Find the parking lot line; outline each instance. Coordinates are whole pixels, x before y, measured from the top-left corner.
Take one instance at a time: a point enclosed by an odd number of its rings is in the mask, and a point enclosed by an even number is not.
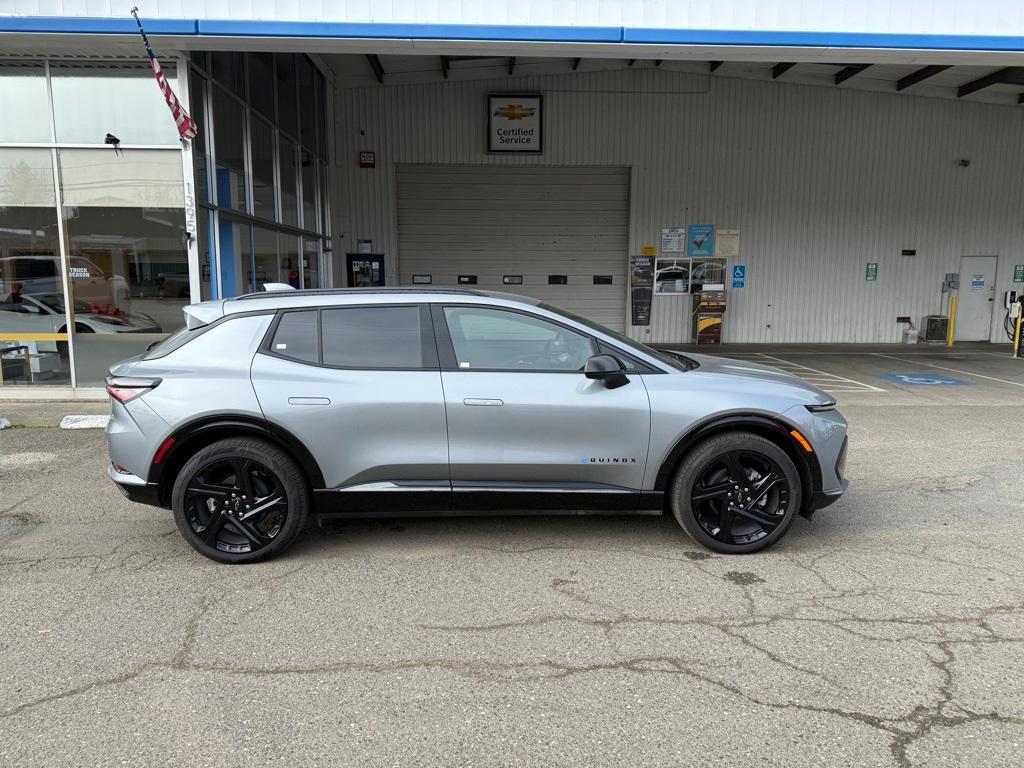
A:
[[[954,368],[927,363],[916,360],[902,358],[880,353],[869,353],[874,356],[894,360],[911,365],[918,365],[957,373],[978,378],[994,381],[1020,387],[1024,387],[1024,383],[994,377]]]
[[[762,353],[757,353],[760,358],[771,360],[776,366],[801,377],[829,392],[884,392],[885,390],[863,382],[833,374],[789,361],[785,359]],[[814,374],[814,381],[810,378]]]

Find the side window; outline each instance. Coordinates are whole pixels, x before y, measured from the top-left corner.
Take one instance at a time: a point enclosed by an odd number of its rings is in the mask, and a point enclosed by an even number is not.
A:
[[[444,311],[453,346],[458,367],[462,369],[481,369],[557,371],[581,371],[587,360],[593,353],[593,344],[589,337],[544,319],[520,313],[490,308],[449,306]]]
[[[325,365],[352,368],[387,368],[402,369],[426,367],[424,351],[425,341],[420,308],[415,306],[380,306],[327,309],[322,311],[322,329],[323,361]]]
[[[300,361],[314,364],[319,362],[317,323],[317,310],[286,312],[281,317],[270,345],[270,350],[278,355]]]

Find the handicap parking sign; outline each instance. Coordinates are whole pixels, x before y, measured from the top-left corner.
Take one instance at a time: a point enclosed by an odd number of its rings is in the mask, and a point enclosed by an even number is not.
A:
[[[906,386],[954,386],[971,385],[971,382],[933,373],[890,373],[877,375],[882,379]]]
[[[736,265],[733,267],[732,280],[732,288],[743,288],[745,284],[745,265]]]

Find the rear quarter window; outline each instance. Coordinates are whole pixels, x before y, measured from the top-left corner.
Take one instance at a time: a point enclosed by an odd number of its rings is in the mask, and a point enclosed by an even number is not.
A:
[[[270,351],[277,355],[306,363],[319,363],[318,326],[318,312],[314,310],[306,311],[286,312],[281,317],[270,344]]]

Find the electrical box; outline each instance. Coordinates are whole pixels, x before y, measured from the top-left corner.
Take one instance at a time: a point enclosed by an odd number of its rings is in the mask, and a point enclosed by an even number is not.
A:
[[[927,342],[933,341],[938,342],[945,342],[947,338],[949,317],[942,315],[930,315],[922,318],[920,329],[920,339]]]
[[[722,290],[702,290],[695,295],[694,320],[693,328],[695,341],[699,345],[716,345],[721,343],[721,337],[723,317],[726,309],[726,292]]]

